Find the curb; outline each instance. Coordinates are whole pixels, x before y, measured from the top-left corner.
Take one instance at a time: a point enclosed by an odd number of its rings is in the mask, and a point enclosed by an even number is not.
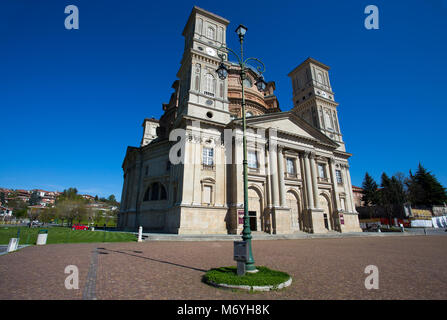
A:
[[[292,281],[292,280],[291,276],[288,280],[278,285],[264,286],[255,286],[241,285],[237,285],[219,284],[211,281],[207,281],[206,283],[219,288],[227,289],[231,290],[232,289],[238,289],[250,291],[265,292],[273,290],[277,290],[282,289],[291,285]]]

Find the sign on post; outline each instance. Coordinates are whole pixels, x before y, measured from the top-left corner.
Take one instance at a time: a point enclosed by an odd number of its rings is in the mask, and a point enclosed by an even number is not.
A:
[[[239,225],[243,225],[244,223],[244,210],[238,210],[238,223]]]
[[[249,254],[248,250],[248,246],[246,241],[234,241],[234,260],[237,261],[237,275],[240,276],[245,275],[245,264],[248,259],[248,254]]]

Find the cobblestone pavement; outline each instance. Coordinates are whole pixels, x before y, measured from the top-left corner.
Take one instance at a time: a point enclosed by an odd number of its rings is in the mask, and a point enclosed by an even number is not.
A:
[[[252,242],[256,264],[288,272],[293,278],[293,284],[284,290],[261,293],[234,292],[211,287],[201,282],[201,278],[206,270],[215,267],[233,265],[232,257],[233,243],[228,241],[177,242],[109,243],[85,244],[63,244],[27,247],[16,252],[0,256],[0,299],[195,299],[413,299],[447,299],[447,236],[408,236],[404,237],[382,237],[257,241]],[[67,275],[63,272],[67,265],[76,265],[79,269],[79,290],[67,290],[64,285]],[[364,282],[368,275],[363,272],[368,265],[376,265],[379,270],[379,290],[365,290]]]

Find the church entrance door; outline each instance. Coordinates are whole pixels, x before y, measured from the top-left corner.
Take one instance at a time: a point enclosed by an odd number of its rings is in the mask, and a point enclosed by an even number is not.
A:
[[[300,230],[300,218],[301,218],[299,214],[299,204],[298,199],[295,193],[290,191],[288,191],[286,195],[287,202],[287,206],[290,208],[292,225],[292,229],[295,231]]]
[[[256,211],[249,211],[249,215],[250,229],[252,231],[257,231],[257,220]]]
[[[258,192],[258,190],[253,188],[249,188],[248,193],[248,206],[250,222],[250,227],[252,231],[259,231],[263,230],[261,223],[261,216],[263,212],[262,204],[262,200],[261,196]]]
[[[319,198],[321,207],[323,209],[323,213],[324,225],[327,230],[331,230],[331,226],[329,216],[330,218],[331,214],[329,202],[327,198],[325,196],[321,195],[320,196]]]

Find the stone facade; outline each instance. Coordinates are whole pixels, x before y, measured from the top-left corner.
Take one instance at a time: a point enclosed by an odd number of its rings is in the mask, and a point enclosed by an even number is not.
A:
[[[237,65],[228,61],[225,48],[228,20],[194,6],[183,33],[185,40],[185,49],[169,103],[163,105],[164,115],[159,119],[146,119],[143,124],[144,131],[140,147],[128,147],[123,164],[124,180],[119,220],[119,227],[135,230],[141,225],[145,231],[187,234],[239,234],[242,230],[241,216],[244,201],[242,156],[243,158],[241,106],[242,88]],[[248,161],[248,199],[251,230],[270,233],[285,234],[302,231],[322,234],[331,230],[341,232],[361,232],[353,197],[348,160],[351,155],[346,152],[338,122],[337,107],[329,81],[328,67],[310,57],[291,72],[294,94],[294,107],[289,111],[281,111],[275,93],[275,82],[268,82],[266,92],[259,92],[254,84],[258,76],[256,71],[250,69],[244,84],[246,101]],[[219,53],[225,53],[224,62],[229,69],[229,76],[224,80],[219,79],[215,71],[220,63]]]

